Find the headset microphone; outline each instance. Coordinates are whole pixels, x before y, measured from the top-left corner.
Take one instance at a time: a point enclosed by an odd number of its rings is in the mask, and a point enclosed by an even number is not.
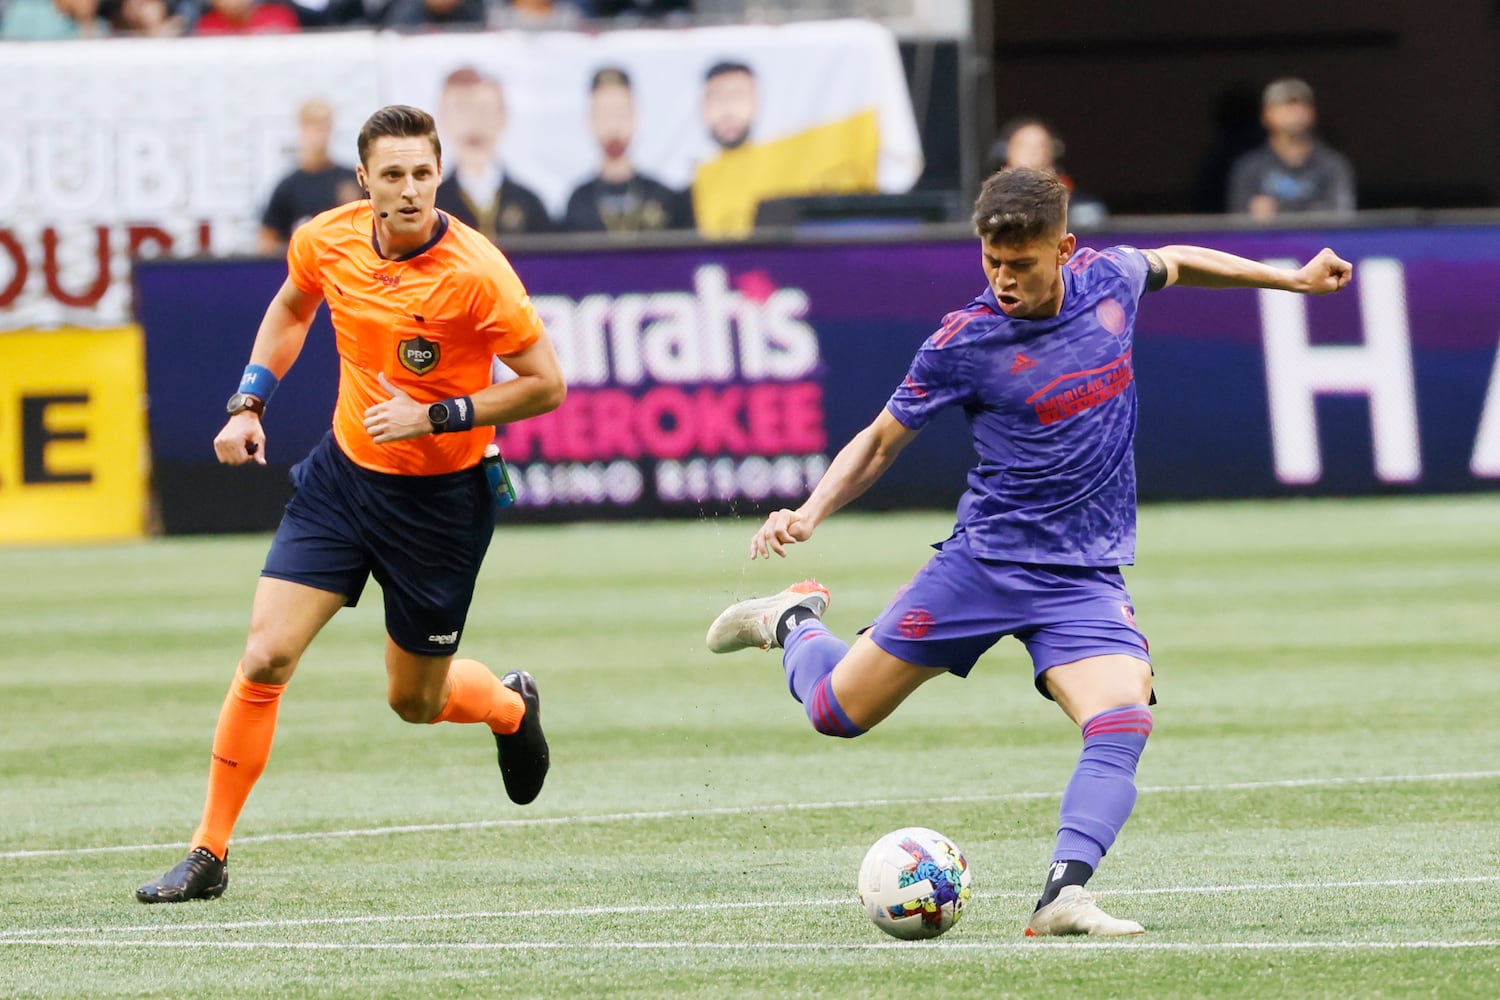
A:
[[[363,195],[369,200],[373,201],[372,197],[367,188],[363,188]],[[378,213],[380,218],[384,219],[389,217],[389,213],[383,211]]]

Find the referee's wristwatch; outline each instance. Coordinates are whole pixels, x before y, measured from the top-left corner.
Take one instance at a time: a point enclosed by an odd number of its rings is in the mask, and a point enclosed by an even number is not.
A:
[[[264,416],[265,402],[259,397],[252,394],[241,392],[236,392],[230,396],[226,404],[226,412],[232,416],[241,412],[248,410],[259,416]]]
[[[432,433],[437,434],[443,433],[448,429],[448,425],[453,417],[452,409],[448,401],[441,401],[430,404],[427,415],[432,428]]]

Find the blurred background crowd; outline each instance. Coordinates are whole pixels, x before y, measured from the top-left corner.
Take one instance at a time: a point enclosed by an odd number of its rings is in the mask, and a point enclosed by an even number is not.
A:
[[[1073,222],[1087,230],[1112,215],[1228,213],[1242,224],[1268,224],[1302,212],[1342,218],[1363,210],[1479,208],[1500,204],[1500,8],[1488,0],[1454,0],[1443,19],[1417,25],[1392,4],[1340,2],[1314,9],[1284,0],[1226,10],[1209,26],[1188,0],[1164,0],[1149,25],[1120,6],[1093,0],[1057,8],[935,0],[830,0],[810,5],[781,0],[0,0],[0,40],[31,41],[117,37],[213,36],[383,29],[412,32],[538,30],[591,32],[868,14],[896,29],[920,133],[923,173],[909,192],[879,198],[759,206],[758,225],[804,222],[819,215],[887,216],[921,222],[961,222],[977,182],[989,171],[1016,162],[1057,170],[1073,192]],[[492,235],[560,231],[695,229],[711,237],[744,235],[750,222],[718,225],[693,216],[693,194],[684,187],[605,210],[527,206],[522,219],[489,226]],[[626,149],[605,153],[610,142],[630,142],[628,119],[635,114],[628,76],[607,79],[592,92],[591,127],[600,144],[605,203],[632,177]],[[329,196],[346,193],[331,170],[351,158],[341,150],[318,150],[305,130],[298,171],[326,174],[319,186]],[[296,219],[284,196],[265,203],[263,247],[271,250]],[[930,32],[923,24],[932,11],[960,11],[961,28]],[[485,206],[452,198],[448,208],[484,224]]]
[[[335,28],[376,27],[516,27],[571,28],[588,18],[651,22],[682,17],[690,12],[689,0],[419,0],[151,0],[0,0],[0,38],[11,40],[55,40],[116,35],[154,37],[188,35],[259,34]]]

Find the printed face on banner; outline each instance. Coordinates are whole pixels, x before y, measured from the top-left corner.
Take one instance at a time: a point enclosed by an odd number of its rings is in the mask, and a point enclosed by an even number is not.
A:
[[[563,223],[571,194],[599,174],[601,153],[678,193],[693,189],[693,212],[680,215],[706,236],[729,236],[751,227],[759,199],[809,193],[909,190],[922,171],[922,156],[897,44],[890,30],[870,21],[847,21],[609,32],[335,33],[331,35],[136,40],[100,63],[47,47],[12,46],[0,62],[0,92],[13,96],[15,142],[0,144],[0,331],[68,322],[110,326],[131,315],[133,260],[158,256],[244,254],[255,250],[270,196],[308,150],[326,147],[333,163],[353,168],[357,124],[382,105],[409,104],[434,112],[442,135],[444,173],[465,182],[454,195],[482,201],[503,160],[504,178],[537,197],[528,217]],[[324,97],[334,113],[331,139],[326,121],[298,123],[298,111],[313,96]],[[601,88],[595,108],[591,78],[611,66],[628,78],[628,88]],[[706,69],[722,59],[741,69],[706,80]],[[714,177],[701,177],[702,168],[722,158],[732,161]],[[814,93],[803,84],[810,74],[819,81]],[[728,147],[751,156],[721,157]]]
[[[438,117],[440,127],[455,160],[467,169],[483,169],[496,156],[500,138],[506,127],[506,107],[501,83],[470,68],[462,68],[450,74],[443,88]]]
[[[607,160],[617,160],[625,155],[635,131],[635,113],[632,94],[628,86],[622,83],[611,83],[605,82],[594,89],[591,99],[590,123],[593,134]]]
[[[720,147],[727,150],[739,147],[747,141],[756,115],[757,99],[755,79],[748,71],[732,70],[714,75],[705,82],[703,100],[703,116],[711,136]]]

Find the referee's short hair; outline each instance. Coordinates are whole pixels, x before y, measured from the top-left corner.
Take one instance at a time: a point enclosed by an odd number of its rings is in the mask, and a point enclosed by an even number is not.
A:
[[[427,138],[431,143],[439,165],[441,165],[442,149],[435,120],[425,111],[408,105],[391,105],[382,108],[371,114],[362,127],[357,138],[357,149],[361,164],[367,165],[370,150],[376,140],[383,137],[408,138]]]

